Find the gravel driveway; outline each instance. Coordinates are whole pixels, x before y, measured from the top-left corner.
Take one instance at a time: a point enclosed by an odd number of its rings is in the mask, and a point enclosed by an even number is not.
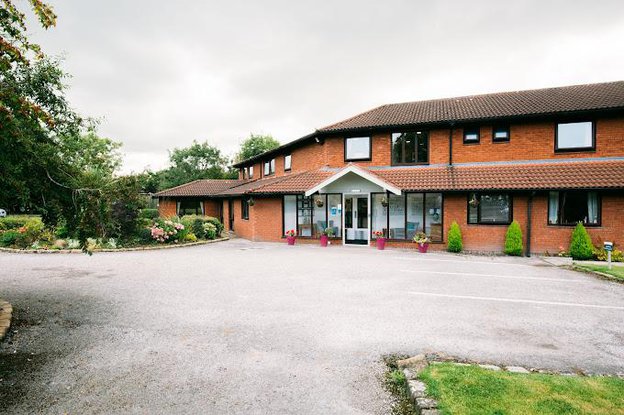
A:
[[[0,413],[157,413],[358,414],[387,412],[389,398],[379,379],[385,368],[379,359],[385,354],[437,351],[475,360],[567,370],[576,368],[600,372],[624,372],[624,286],[552,267],[538,259],[472,257],[393,250],[380,251],[359,247],[321,247],[247,242],[239,239],[223,243],[172,250],[82,255],[25,255],[0,253],[0,296],[13,303],[15,320],[11,335],[0,344]]]

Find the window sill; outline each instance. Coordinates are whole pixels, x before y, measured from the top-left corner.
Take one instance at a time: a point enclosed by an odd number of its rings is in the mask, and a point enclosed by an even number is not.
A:
[[[587,153],[596,152],[596,148],[594,147],[589,147],[587,148],[572,148],[566,149],[568,148],[562,149],[555,149],[555,154],[559,154],[564,153],[562,154],[577,153]]]
[[[480,144],[480,141],[463,141],[463,144],[466,145],[476,145]]]
[[[559,228],[575,228],[577,224],[549,224],[551,223],[547,224],[548,227]],[[600,228],[603,226],[600,224],[583,224],[584,227],[594,229]]]
[[[369,161],[373,160],[370,158],[364,158],[362,159],[344,159],[345,162],[357,162]]]
[[[426,165],[430,165],[430,162],[415,162],[413,163],[391,163],[391,166],[411,166]]]
[[[467,225],[472,226],[509,226],[512,222],[499,223],[499,222],[494,223],[488,222],[485,222],[481,223],[467,223]]]

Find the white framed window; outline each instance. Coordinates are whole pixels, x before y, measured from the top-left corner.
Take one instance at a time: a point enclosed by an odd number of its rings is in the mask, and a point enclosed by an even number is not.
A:
[[[345,161],[363,161],[371,159],[371,136],[364,136],[362,137],[351,137],[345,138]]]
[[[292,158],[291,154],[287,154],[289,155],[285,155],[284,160],[284,170],[286,171],[290,171],[292,166]]]

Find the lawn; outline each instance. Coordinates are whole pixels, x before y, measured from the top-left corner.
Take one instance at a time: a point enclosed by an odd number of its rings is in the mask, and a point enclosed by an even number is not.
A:
[[[579,264],[575,265],[581,269],[591,271],[596,271],[608,274],[620,280],[624,281],[624,266],[613,265],[611,270],[609,270],[607,265]]]
[[[442,414],[464,415],[469,414],[511,415],[598,414],[610,415],[624,414],[624,380],[611,377],[585,377],[539,374],[520,374],[501,371],[497,372],[474,366],[461,366],[448,363],[431,365],[421,373],[420,378],[427,384],[427,393],[438,400]]]

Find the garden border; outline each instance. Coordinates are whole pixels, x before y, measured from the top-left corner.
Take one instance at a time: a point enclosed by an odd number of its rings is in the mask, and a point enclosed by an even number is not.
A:
[[[9,329],[11,324],[12,314],[13,309],[10,303],[6,301],[0,299],[0,342],[4,337]]]
[[[190,242],[179,244],[151,245],[135,247],[112,249],[108,248],[102,249],[96,249],[91,252],[121,252],[140,251],[157,250],[179,248],[202,245],[225,241],[231,239],[227,236],[221,238],[217,238],[213,240]],[[84,251],[77,249],[23,249],[0,247],[0,252],[16,253],[23,254],[68,254],[83,253]]]
[[[496,364],[488,364],[463,359],[459,359],[448,356],[443,353],[428,353],[426,354],[421,354],[405,359],[396,362],[399,369],[401,369],[407,381],[407,391],[418,412],[422,415],[439,415],[438,402],[430,396],[426,395],[426,384],[418,378],[419,373],[425,369],[429,364],[450,363],[463,366],[475,365],[485,369],[495,371],[505,371],[515,373],[529,374],[534,373],[569,376],[613,376],[624,379],[624,373],[609,374],[601,373],[569,372],[562,372],[551,370],[532,368],[528,368],[520,366],[503,366]]]

